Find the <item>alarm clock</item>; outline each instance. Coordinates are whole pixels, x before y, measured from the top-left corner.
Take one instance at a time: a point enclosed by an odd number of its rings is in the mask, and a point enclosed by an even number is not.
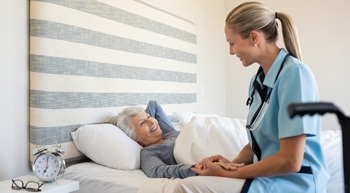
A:
[[[53,182],[59,179],[63,176],[66,166],[64,159],[61,157],[64,153],[64,150],[60,149],[60,146],[52,139],[46,139],[41,142],[40,147],[39,147],[33,151],[33,156],[36,156],[32,164],[32,168],[33,172],[38,179],[43,182],[48,183]],[[50,149],[46,147],[42,146],[43,142],[47,140],[51,140],[55,142],[55,146],[54,144]]]

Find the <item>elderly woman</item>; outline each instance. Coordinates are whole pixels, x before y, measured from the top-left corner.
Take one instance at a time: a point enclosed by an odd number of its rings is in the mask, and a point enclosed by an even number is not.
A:
[[[126,108],[116,116],[112,118],[110,122],[118,127],[126,133],[131,138],[144,147],[141,151],[141,169],[148,177],[155,178],[184,178],[197,175],[191,169],[194,165],[177,164],[173,154],[173,151],[176,139],[180,131],[176,131],[160,105],[155,101],[150,101],[145,109],[138,107],[130,107]]]

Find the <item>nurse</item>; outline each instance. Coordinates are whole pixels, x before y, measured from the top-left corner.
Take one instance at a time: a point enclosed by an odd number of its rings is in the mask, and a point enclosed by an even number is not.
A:
[[[247,131],[249,138],[249,142],[242,150],[237,157],[230,161],[220,155],[204,158],[201,162],[201,168],[192,168],[193,171],[202,176],[216,176],[234,178],[232,183],[219,184],[221,189],[231,193],[233,189],[238,189],[238,192],[249,192],[253,193],[266,192],[272,193],[276,192],[293,193],[297,192],[310,193],[325,193],[327,182],[329,178],[329,173],[320,142],[320,118],[316,116],[290,119],[286,107],[293,102],[315,102],[319,100],[319,94],[315,78],[309,67],[303,63],[297,32],[292,19],[285,13],[275,12],[258,2],[248,2],[240,5],[231,11],[226,18],[225,33],[231,55],[236,55],[245,67],[250,66],[256,62],[259,66],[259,70],[250,82],[247,105],[249,109],[247,120]],[[206,186],[200,186],[200,182],[192,177],[186,179],[178,187],[178,192],[189,192],[199,189],[203,192],[210,191],[212,187],[217,186],[218,181],[206,181]],[[282,25],[283,38],[286,49],[277,47],[278,31],[277,19]],[[235,183],[238,179],[243,179],[245,183]]]

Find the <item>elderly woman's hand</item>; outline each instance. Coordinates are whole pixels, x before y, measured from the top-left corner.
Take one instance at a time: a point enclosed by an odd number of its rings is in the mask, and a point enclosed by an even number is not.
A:
[[[213,156],[207,157],[203,159],[202,160],[202,161],[198,164],[202,166],[201,169],[206,169],[208,164],[216,162],[229,163],[230,161],[222,156],[220,155],[215,155]]]
[[[202,169],[202,165],[199,163],[193,166],[192,167],[192,168],[201,169]]]

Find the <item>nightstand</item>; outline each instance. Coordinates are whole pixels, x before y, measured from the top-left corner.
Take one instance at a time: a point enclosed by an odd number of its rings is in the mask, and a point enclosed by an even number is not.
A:
[[[75,191],[79,189],[79,181],[68,180],[64,179],[60,179],[56,181],[58,182],[48,183],[44,184],[40,189],[41,189],[40,193],[69,193]],[[24,190],[25,189],[19,190],[14,190],[11,188],[12,182],[11,178],[8,180],[0,181],[0,192],[3,193],[19,193],[24,192],[28,193],[28,191]],[[23,176],[12,179],[19,179],[23,181],[25,183],[29,181],[38,181],[38,180],[35,176],[31,175],[26,175],[28,176]]]

